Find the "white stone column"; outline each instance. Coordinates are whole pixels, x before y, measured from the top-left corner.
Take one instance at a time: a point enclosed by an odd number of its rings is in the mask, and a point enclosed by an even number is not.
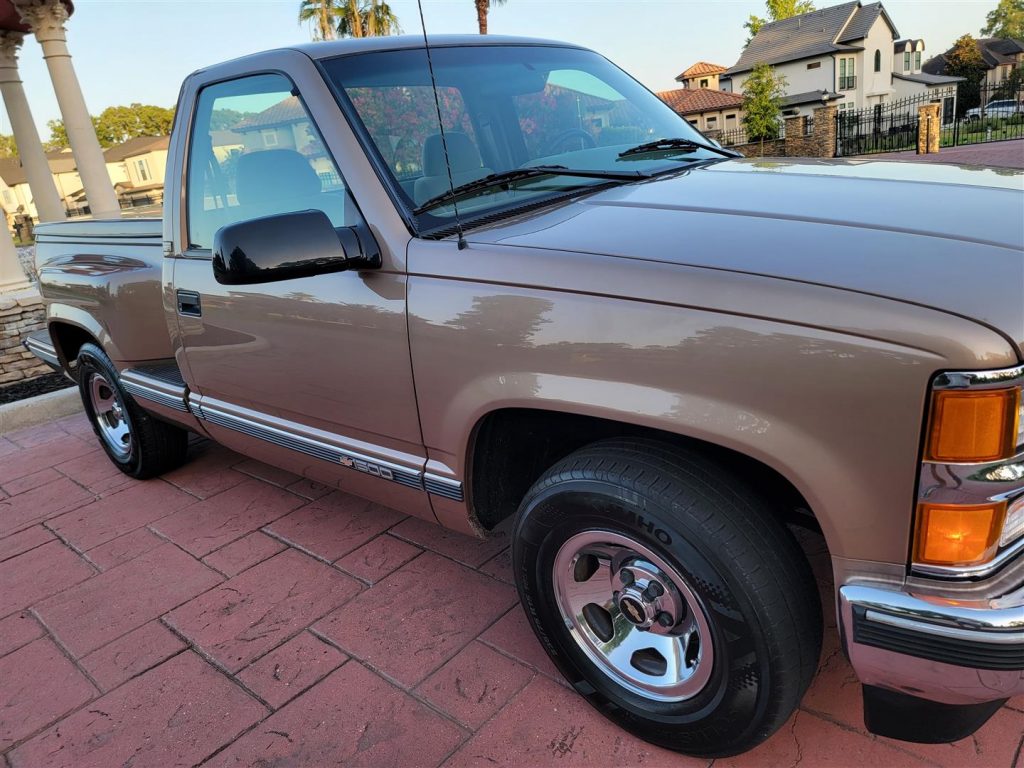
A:
[[[0,213],[0,260],[0,293],[19,290],[29,287],[30,283],[20,265],[15,246],[4,216]]]
[[[41,141],[32,116],[18,72],[17,61],[18,50],[23,41],[23,33],[11,31],[0,31],[0,91],[10,120],[20,159],[25,171],[40,222],[64,220],[64,207],[59,196],[42,147]]]
[[[104,159],[68,50],[64,25],[68,17],[67,8],[61,0],[14,0],[14,4],[24,21],[32,30],[43,51],[76,164],[92,214],[96,218],[120,218],[120,211],[115,192],[107,171]]]

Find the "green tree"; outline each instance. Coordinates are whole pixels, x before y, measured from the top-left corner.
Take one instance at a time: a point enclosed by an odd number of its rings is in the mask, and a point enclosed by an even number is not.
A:
[[[507,0],[474,0],[477,17],[479,32],[482,36],[488,34],[488,16],[490,8],[504,4]]]
[[[313,40],[331,40],[335,38],[335,31],[340,17],[341,5],[337,0],[302,0],[300,7],[298,18],[300,25],[309,22],[313,22]]]
[[[68,136],[62,119],[54,119],[47,122],[47,127],[50,131],[50,139],[44,143],[44,149],[50,151],[63,149],[69,146]]]
[[[987,14],[985,27],[981,31],[982,37],[990,37],[1024,39],[1024,0],[1000,0],[996,8]]]
[[[112,106],[104,109],[95,121],[97,137],[101,146],[106,148],[120,144],[132,138],[143,136],[163,136],[170,132],[174,115],[174,109],[136,103],[126,106]]]
[[[14,137],[11,135],[4,135],[0,134],[0,157],[6,158],[17,157],[18,153]]]
[[[765,140],[772,140],[778,137],[780,124],[782,101],[785,92],[786,80],[767,64],[761,64],[755,67],[743,85],[743,121],[747,134],[748,140],[761,142],[763,155],[763,144]]]
[[[987,70],[976,40],[968,33],[958,39],[951,50],[944,55],[946,74],[966,78],[963,82],[958,83],[957,92],[957,115],[962,117],[967,110],[980,106],[981,83]]]
[[[812,0],[766,0],[765,5],[769,17],[764,18],[751,14],[743,26],[748,30],[749,34],[746,44],[750,42],[763,26],[769,23],[793,17],[814,11],[815,7]]]

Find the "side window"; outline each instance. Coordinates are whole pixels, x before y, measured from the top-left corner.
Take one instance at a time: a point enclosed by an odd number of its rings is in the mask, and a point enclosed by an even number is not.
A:
[[[207,86],[199,95],[189,152],[187,190],[189,243],[192,248],[211,249],[216,231],[225,225],[259,217],[311,209],[325,212],[336,228],[359,223],[358,215],[338,170],[298,95],[293,95],[292,83],[281,75],[259,75]]]

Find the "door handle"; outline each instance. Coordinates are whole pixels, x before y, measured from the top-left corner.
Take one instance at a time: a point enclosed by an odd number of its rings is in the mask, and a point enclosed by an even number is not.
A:
[[[178,290],[176,293],[177,303],[177,310],[179,315],[197,317],[202,316],[200,296],[197,292],[191,291]]]

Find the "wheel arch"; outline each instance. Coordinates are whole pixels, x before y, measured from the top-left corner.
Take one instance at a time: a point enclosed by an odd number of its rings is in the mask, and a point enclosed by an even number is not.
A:
[[[600,417],[568,410],[533,407],[501,407],[487,412],[474,425],[467,448],[466,473],[468,507],[477,524],[488,531],[514,513],[529,487],[550,466],[574,451],[596,441],[614,437],[644,437],[668,444],[696,449],[741,477],[769,499],[781,519],[821,530],[828,542],[828,528],[800,481],[762,458],[720,443],[673,429],[651,426],[626,419]]]

